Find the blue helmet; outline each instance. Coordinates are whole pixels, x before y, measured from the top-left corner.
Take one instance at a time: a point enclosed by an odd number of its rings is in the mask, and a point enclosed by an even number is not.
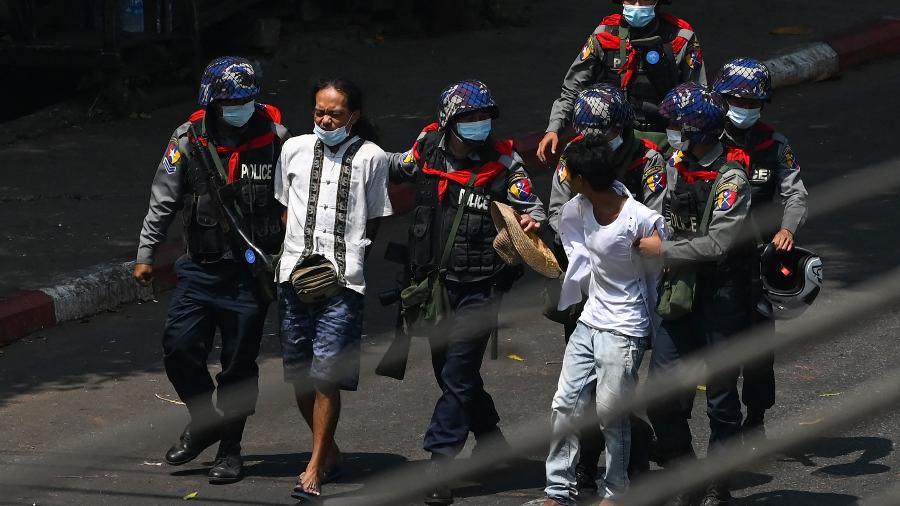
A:
[[[499,117],[499,109],[492,97],[491,92],[487,86],[478,80],[464,80],[452,85],[443,91],[440,96],[440,105],[438,113],[440,129],[444,129],[454,118],[462,114],[482,110],[489,110],[494,118]]]
[[[580,92],[576,100],[573,111],[573,128],[581,135],[585,137],[605,137],[610,130],[616,129],[622,131],[633,125],[635,117],[633,109],[621,90],[608,84],[598,84],[589,87]]]
[[[714,83],[713,87],[714,91],[723,95],[766,101],[770,100],[772,92],[771,75],[769,69],[759,61],[749,58],[738,58],[730,61],[724,65]]]
[[[693,144],[704,144],[711,143],[720,137],[724,129],[725,119],[725,104],[722,96],[706,88],[693,82],[687,82],[677,86],[667,94],[660,104],[659,114],[668,120],[670,124],[678,127]]]
[[[227,100],[253,98],[257,96],[259,92],[255,71],[251,62],[244,58],[232,56],[226,56],[215,59],[207,65],[201,78],[200,89],[198,99],[198,104],[205,107],[215,100]]]

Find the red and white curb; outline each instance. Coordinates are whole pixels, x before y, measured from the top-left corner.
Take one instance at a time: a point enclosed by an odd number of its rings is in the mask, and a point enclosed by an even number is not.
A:
[[[769,59],[763,62],[771,70],[774,88],[780,88],[800,83],[820,81],[837,76],[844,70],[872,60],[900,53],[900,19],[886,17],[831,36],[822,41],[814,42],[797,47],[784,54]]]
[[[113,261],[76,272],[60,283],[52,287],[14,293],[0,300],[0,345],[8,344],[30,333],[67,321],[75,320],[137,300],[151,300],[155,291],[167,290],[175,286],[174,263],[183,250],[181,243],[165,243],[159,250],[154,268],[154,287],[142,287],[131,278],[135,261]]]

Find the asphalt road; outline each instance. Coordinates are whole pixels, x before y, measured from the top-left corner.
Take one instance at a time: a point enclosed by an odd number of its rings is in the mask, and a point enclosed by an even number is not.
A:
[[[208,486],[203,462],[172,469],[162,463],[162,454],[174,440],[187,418],[162,370],[159,341],[168,297],[162,293],[159,302],[136,305],[45,331],[0,350],[0,504],[155,504],[179,501],[188,493],[199,492],[194,501],[231,504],[293,504],[287,493],[308,457],[310,438],[282,381],[274,319],[269,319],[261,363],[263,388],[258,409],[247,428],[244,446],[249,475],[242,483],[223,487]],[[606,6],[595,2],[567,2],[560,19],[543,12],[531,27],[478,32],[421,41],[389,41],[375,48],[328,39],[317,48],[297,47],[290,66],[273,68],[268,82],[306,77],[297,74],[328,73],[351,67],[368,81],[372,113],[381,122],[387,149],[404,149],[429,115],[436,91],[451,78],[477,75],[493,86],[503,109],[501,128],[508,134],[540,129],[565,69]],[[54,134],[47,146],[24,143],[0,152],[4,167],[32,167],[32,184],[15,172],[1,189],[13,193],[29,187],[38,196],[71,193],[111,184],[110,197],[88,208],[91,200],[43,199],[16,202],[0,199],[8,247],[40,258],[2,269],[31,281],[51,259],[92,263],[116,247],[129,248],[137,231],[151,172],[125,164],[127,154],[153,167],[169,132],[191,106],[184,104],[159,112],[160,121],[100,125]],[[900,115],[900,61],[894,59],[856,69],[837,80],[782,90],[763,116],[792,140],[816,209],[816,187],[832,182],[854,186],[860,170],[878,163],[899,169],[892,125]],[[419,447],[437,393],[424,343],[416,342],[408,378],[402,383],[372,375],[392,315],[368,297],[362,388],[346,397],[337,440],[347,455],[348,477],[325,488],[327,496],[342,497],[360,493],[386,471],[419,466],[426,455]],[[881,415],[815,442],[805,451],[785,455],[739,474],[733,491],[740,504],[840,506],[872,495],[900,479],[894,443],[900,435],[900,417],[895,405]],[[900,361],[900,308],[895,308],[832,341],[781,354],[776,368],[780,394],[770,420],[772,437],[805,427],[782,427],[777,419],[794,415],[810,402],[825,402],[830,408],[810,415],[809,423],[842,408],[845,392],[868,378],[877,377]],[[523,422],[548,418],[563,348],[559,327],[537,315],[537,282],[531,277],[506,298],[504,306],[511,316],[501,334],[501,360],[485,363],[486,388],[494,393],[507,435],[514,443]],[[884,189],[838,213],[813,217],[798,238],[799,243],[819,251],[825,259],[826,288],[806,318],[817,318],[862,294],[856,285],[896,267],[897,190]],[[772,0],[722,7],[720,1],[679,5],[679,11],[694,23],[704,42],[710,72],[731,55],[765,56],[798,40],[766,35],[775,26],[806,23],[819,36],[874,14],[900,14],[896,2],[818,2],[816,7]],[[520,459],[510,468],[456,485],[460,505],[516,505],[538,496],[543,485],[543,453]],[[286,85],[279,92],[292,124],[302,124],[308,110],[303,87]],[[45,225],[61,215],[85,222],[71,226],[123,242],[118,246],[71,232],[51,234]],[[380,262],[377,249],[370,277],[371,292],[389,287],[395,268]],[[708,429],[702,401],[697,403],[692,423],[701,455]],[[404,236],[400,219],[384,228],[378,244]],[[49,176],[60,161],[65,156],[71,163],[53,180]],[[116,129],[126,133],[114,147],[105,139]],[[549,187],[546,175],[538,177],[538,186]],[[12,236],[32,235],[21,245]],[[40,245],[52,239],[56,251]],[[101,160],[92,173],[92,156]],[[209,461],[212,449],[197,461]]]

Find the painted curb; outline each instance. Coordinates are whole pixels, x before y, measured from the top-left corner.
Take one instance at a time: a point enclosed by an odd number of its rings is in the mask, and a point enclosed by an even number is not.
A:
[[[900,19],[885,17],[838,33],[818,42],[809,43],[792,49],[785,54],[776,56],[763,62],[772,72],[773,87],[778,88],[800,83],[819,81],[835,77],[845,70],[876,59],[900,54]]]
[[[136,300],[152,300],[155,292],[171,289],[175,284],[174,263],[184,250],[180,241],[163,244],[157,252],[154,268],[154,287],[141,287],[131,278],[135,261],[112,261],[75,272],[53,287],[14,293],[0,300],[0,345],[8,344],[28,334],[67,321],[77,320]]]

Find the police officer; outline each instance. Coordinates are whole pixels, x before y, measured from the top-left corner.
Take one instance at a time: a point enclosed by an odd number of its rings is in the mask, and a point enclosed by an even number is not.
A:
[[[520,224],[525,231],[536,230],[545,219],[543,205],[534,192],[531,181],[511,141],[493,137],[493,122],[500,114],[489,89],[479,81],[465,80],[448,87],[440,96],[439,121],[426,126],[409,153],[392,155],[391,180],[395,182],[412,182],[415,186],[415,206],[409,231],[409,270],[415,283],[422,281],[439,263],[459,206],[463,206],[461,221],[446,266],[446,285],[452,312],[446,323],[429,337],[435,377],[442,391],[424,439],[424,449],[433,455],[429,472],[440,473],[444,465],[461,451],[470,431],[479,443],[504,443],[498,425],[499,417],[491,397],[485,390],[480,371],[483,356],[491,333],[496,324],[501,293],[508,290],[520,271],[505,265],[491,246],[497,233],[490,214],[491,201],[507,203],[521,213]],[[444,505],[454,502],[450,489],[443,484],[426,495],[425,504]]]
[[[666,220],[673,233],[672,240],[662,241],[657,237],[642,239],[638,245],[640,253],[649,256],[661,256],[670,274],[690,268],[697,274],[692,311],[679,318],[665,320],[654,341],[650,373],[658,374],[679,364],[685,356],[720,344],[751,325],[753,306],[750,285],[755,246],[743,240],[752,197],[746,171],[738,162],[728,162],[726,150],[719,139],[724,128],[725,114],[724,104],[720,96],[694,83],[684,83],[670,92],[660,105],[660,112],[669,122],[670,143],[676,150],[667,167],[669,185],[665,199]],[[692,440],[689,423],[695,393],[689,392],[677,399],[648,408],[648,414],[658,439],[658,459],[663,465],[670,460],[693,456]],[[737,388],[738,369],[707,379],[707,399],[711,433],[709,447],[711,451],[740,432],[742,414]],[[702,506],[728,505],[730,493],[726,482],[718,481],[707,485]],[[684,494],[673,499],[672,504],[689,504],[690,495]]]
[[[670,3],[666,0],[612,0],[623,5],[623,12],[605,17],[587,40],[565,76],[560,97],[553,104],[546,133],[537,149],[537,156],[543,163],[547,158],[547,150],[556,153],[560,133],[567,125],[578,93],[590,84],[604,82],[620,87],[626,94],[635,111],[635,126],[638,130],[663,132],[667,124],[657,111],[657,105],[667,92],[680,83],[691,81],[706,85],[706,76],[701,47],[689,22],[659,10],[659,3]]]
[[[589,87],[579,93],[573,111],[572,125],[578,135],[570,143],[600,139],[607,141],[612,151],[612,161],[618,168],[618,180],[624,184],[636,199],[661,214],[664,191],[666,183],[665,160],[651,141],[637,137],[633,128],[634,120],[633,110],[620,89],[609,84],[601,83]],[[580,460],[576,467],[577,489],[596,490],[597,467],[603,448],[602,434],[599,429],[582,433]],[[562,266],[568,265],[559,238],[558,224],[561,207],[574,196],[568,178],[565,156],[562,156],[553,179],[549,205],[549,223],[555,234],[555,251]],[[635,474],[647,467],[646,449],[651,438],[650,429],[640,418],[632,417],[631,478],[635,478]],[[579,308],[555,317],[562,318],[567,341],[577,322],[580,312]],[[553,300],[550,305],[555,310],[557,300]],[[547,283],[560,283],[557,279]]]
[[[771,77],[768,68],[757,60],[746,58],[738,58],[725,63],[712,88],[724,97],[728,106],[726,127],[722,138],[731,159],[739,161],[749,167],[753,203],[751,214],[764,239],[772,237],[771,241],[779,251],[790,251],[793,247],[795,234],[805,221],[807,214],[807,191],[801,179],[800,168],[791,146],[786,138],[760,119],[764,103],[770,101],[772,93]],[[744,376],[742,400],[747,409],[747,415],[744,421],[744,431],[764,432],[764,412],[775,404],[774,352],[759,361],[745,365],[743,372]],[[781,219],[778,225],[763,221],[763,210],[775,210],[777,205],[781,210]],[[774,321],[754,312],[759,323],[774,331]]]
[[[253,65],[242,57],[221,57],[210,62],[202,76],[198,101],[201,108],[173,132],[153,180],[149,209],[142,227],[134,275],[141,284],[152,282],[154,251],[164,241],[169,225],[181,209],[188,252],[175,263],[178,284],[172,298],[163,337],[164,365],[169,378],[191,417],[180,438],[164,456],[170,465],[186,464],[215,442],[220,441],[214,464],[209,473],[209,483],[232,483],[243,477],[240,443],[247,416],[254,412],[257,395],[258,368],[256,364],[268,302],[258,287],[269,279],[254,279],[243,258],[236,258],[223,231],[224,212],[213,203],[211,183],[195,146],[207,149],[220,160],[211,169],[226,193],[235,195],[232,209],[242,217],[244,231],[261,250],[271,255],[278,252],[283,239],[282,207],[274,198],[274,169],[288,132],[280,123],[280,112],[273,106],[255,102],[259,89]],[[214,384],[206,365],[217,327],[221,335],[221,369]],[[221,415],[213,405],[212,394],[218,387],[217,402]]]

